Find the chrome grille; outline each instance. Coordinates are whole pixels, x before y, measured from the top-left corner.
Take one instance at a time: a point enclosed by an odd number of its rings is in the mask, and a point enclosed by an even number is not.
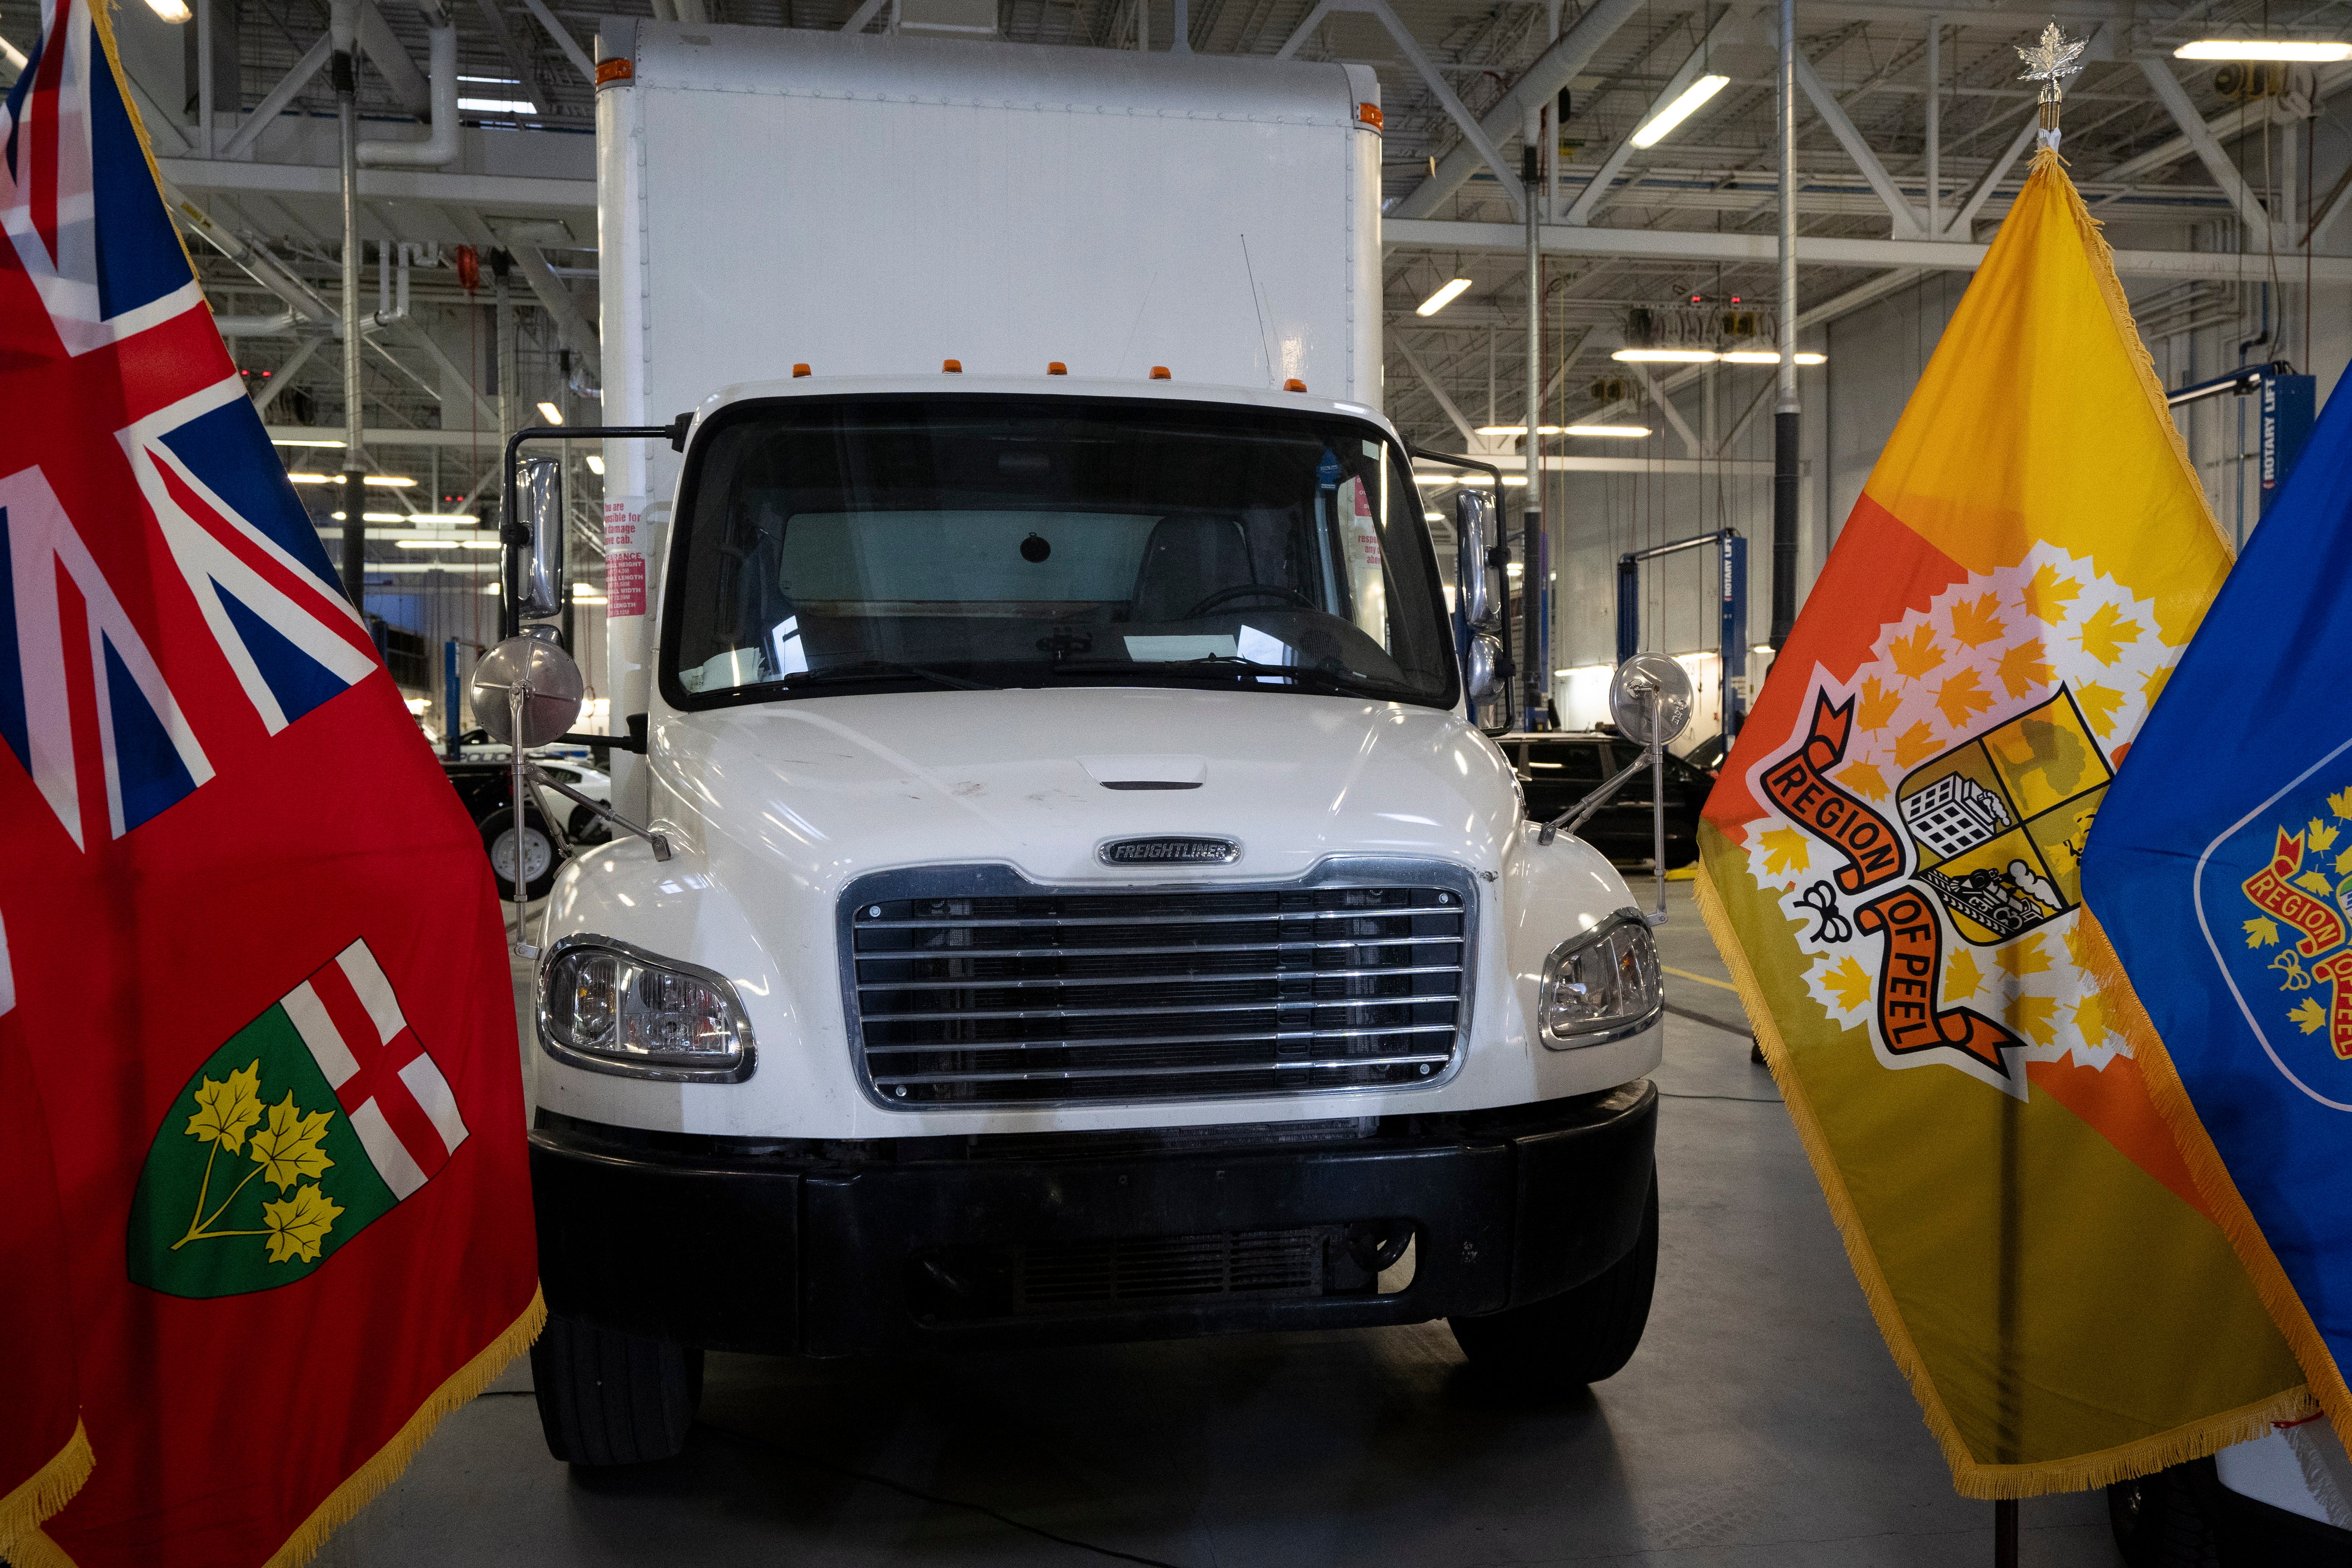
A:
[[[1421,1084],[1445,1075],[1467,1021],[1468,879],[1328,881],[1274,889],[1095,890],[1039,889],[1003,870],[964,874],[981,885],[933,896],[903,889],[919,874],[886,873],[853,887],[844,904],[853,1037],[869,1089],[888,1105],[935,1108],[1292,1094]]]

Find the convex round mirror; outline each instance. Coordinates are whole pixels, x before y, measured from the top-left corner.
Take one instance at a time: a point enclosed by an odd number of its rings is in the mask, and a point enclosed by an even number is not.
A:
[[[572,730],[579,716],[585,687],[581,670],[562,647],[547,637],[525,633],[500,642],[478,661],[469,685],[469,702],[478,723],[497,742],[519,745],[526,751],[547,744]],[[514,734],[512,694],[519,687],[522,694],[520,739]]]
[[[1695,704],[1695,691],[1688,674],[1678,662],[1661,654],[1640,654],[1621,663],[1613,675],[1610,693],[1611,712],[1620,732],[1644,747],[1653,742],[1652,716],[1654,705],[1658,743],[1670,742],[1688,726]]]
[[[1487,560],[1486,497],[1466,487],[1457,491],[1455,498],[1455,527],[1457,538],[1456,603],[1467,625],[1475,627],[1486,622],[1490,607]]]
[[[1468,696],[1473,702],[1483,702],[1491,698],[1498,688],[1497,669],[1501,649],[1499,641],[1490,634],[1478,633],[1468,639],[1466,668],[1465,674]]]

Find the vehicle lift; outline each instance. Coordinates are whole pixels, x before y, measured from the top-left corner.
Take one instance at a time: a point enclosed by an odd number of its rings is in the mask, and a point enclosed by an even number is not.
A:
[[[1744,679],[1747,639],[1747,542],[1736,529],[1727,528],[1625,553],[1620,556],[1617,584],[1617,656],[1620,665],[1641,651],[1640,570],[1643,563],[1689,550],[1713,546],[1716,553],[1718,609],[1719,676],[1722,732],[1727,741],[1738,734],[1745,709],[1735,683]]]

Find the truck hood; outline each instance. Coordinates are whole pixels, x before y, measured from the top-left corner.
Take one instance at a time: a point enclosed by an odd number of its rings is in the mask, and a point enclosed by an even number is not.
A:
[[[1237,840],[1242,855],[1233,866],[1153,868],[1141,880],[1279,879],[1299,876],[1330,854],[1435,858],[1493,873],[1521,818],[1512,772],[1494,746],[1455,713],[1401,704],[1297,693],[1091,688],[1083,689],[924,692],[805,699],[662,716],[652,732],[656,815],[672,824],[722,885],[785,869],[799,886],[829,897],[851,878],[877,869],[941,863],[1004,862],[1038,882],[1136,882],[1137,868],[1103,865],[1096,851],[1112,838],[1196,835]]]

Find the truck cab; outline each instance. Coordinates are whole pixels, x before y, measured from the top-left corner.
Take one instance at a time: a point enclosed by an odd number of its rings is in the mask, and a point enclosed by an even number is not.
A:
[[[615,631],[616,714],[641,713],[645,752],[614,791],[647,831],[585,848],[562,868],[539,926],[530,1152],[549,1329],[533,1355],[550,1448],[577,1465],[655,1459],[684,1442],[705,1349],[804,1355],[1449,1321],[1469,1357],[1563,1387],[1610,1375],[1633,1353],[1647,1313],[1658,1239],[1653,1145],[1662,1004],[1652,931],[1609,860],[1573,837],[1539,844],[1509,761],[1472,721],[1462,641],[1406,447],[1370,398],[1192,378],[904,367],[882,374],[746,376],[703,391],[678,444],[614,441],[606,462],[661,496],[644,505],[645,616]],[[1256,94],[1278,136],[1304,134],[1303,100],[1337,158],[1311,178],[1351,184],[1376,152],[1349,68],[1219,62],[1228,104]],[[772,79],[789,99],[818,66],[865,79],[936,66],[1017,75],[1050,51],[917,40],[811,39],[760,29],[759,47],[806,51]],[[647,187],[624,164],[605,218],[608,356],[617,297],[663,331],[663,298],[626,280],[665,226],[634,224]],[[607,366],[607,418],[643,426],[667,386],[730,360],[782,358],[783,343]],[[1099,61],[1086,94],[1150,98],[1160,59]],[[636,92],[688,47],[641,23],[626,36]],[[600,136],[653,145],[662,112],[643,101],[600,116]],[[1329,246],[1345,278],[1377,238],[1377,213]],[[1269,234],[1268,255],[1315,251],[1314,236]]]

